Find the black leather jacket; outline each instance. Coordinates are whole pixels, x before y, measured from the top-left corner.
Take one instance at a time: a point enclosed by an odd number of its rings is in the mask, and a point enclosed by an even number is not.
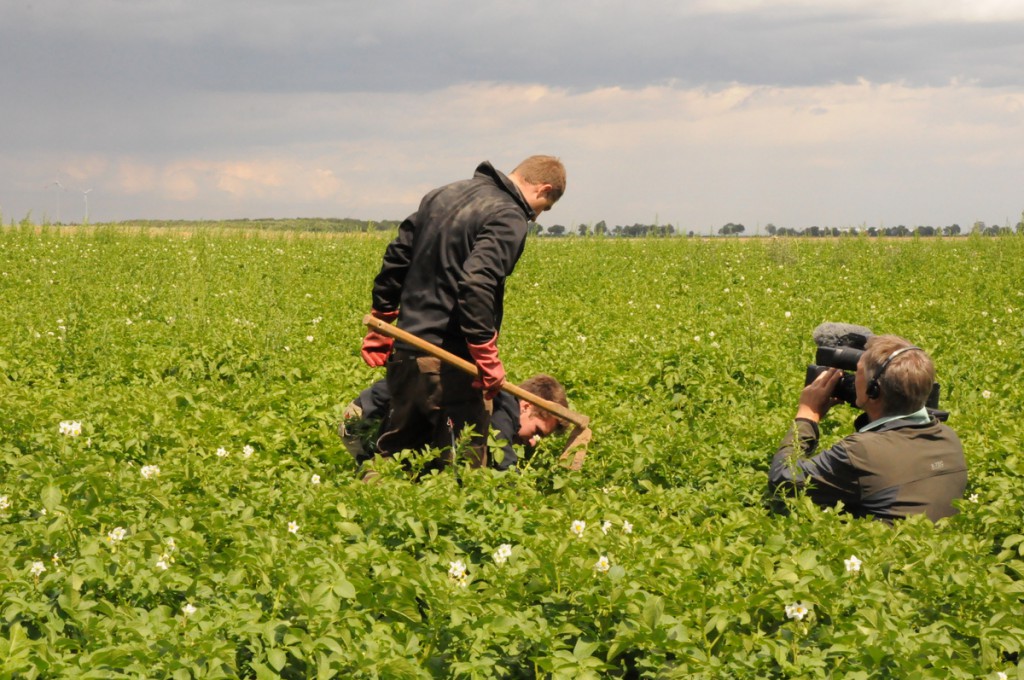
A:
[[[535,216],[522,194],[509,178],[486,162],[478,166],[473,178],[452,183],[432,191],[423,198],[418,210],[401,224],[397,238],[388,245],[373,288],[373,309],[384,312],[399,309],[398,327],[464,358],[470,358],[465,343],[481,344],[491,340],[501,327],[505,281],[522,254],[530,220]]]

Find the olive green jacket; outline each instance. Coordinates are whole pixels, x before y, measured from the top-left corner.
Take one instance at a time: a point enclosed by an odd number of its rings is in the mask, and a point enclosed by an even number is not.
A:
[[[846,511],[858,516],[871,516],[888,521],[924,512],[933,521],[956,514],[952,501],[962,497],[967,481],[967,467],[961,443],[953,429],[933,418],[927,424],[898,419],[888,422],[873,430],[853,434],[815,455],[819,437],[817,424],[807,419],[797,419],[775,454],[769,472],[770,489],[802,487],[817,504],[831,507],[841,500]]]

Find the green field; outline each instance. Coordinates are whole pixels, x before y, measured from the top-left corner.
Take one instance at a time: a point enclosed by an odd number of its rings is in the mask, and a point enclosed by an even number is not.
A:
[[[455,469],[414,484],[398,464],[383,465],[379,483],[365,485],[333,429],[345,404],[382,373],[359,360],[360,325],[387,236],[10,228],[0,236],[0,677],[513,678],[545,677],[868,678],[1024,678],[1019,654],[1024,643],[1024,420],[1024,240],[1018,237],[937,239],[532,239],[509,284],[500,347],[511,379],[548,371],[566,383],[573,408],[591,417],[595,438],[582,473],[568,473],[555,463],[562,441],[546,441],[521,474]],[[765,494],[767,465],[793,416],[806,365],[815,359],[811,330],[824,320],[856,323],[909,338],[933,354],[951,424],[964,441],[971,477],[960,515],[936,526],[916,519],[893,527],[818,510],[805,497],[789,501],[786,514],[770,511]],[[822,425],[824,445],[850,432],[855,410],[837,406]],[[787,618],[786,607],[800,602],[809,609],[802,621]],[[848,574],[843,561],[855,554],[864,565]],[[82,425],[77,437],[61,431],[73,421]],[[511,557],[493,557],[507,543]]]

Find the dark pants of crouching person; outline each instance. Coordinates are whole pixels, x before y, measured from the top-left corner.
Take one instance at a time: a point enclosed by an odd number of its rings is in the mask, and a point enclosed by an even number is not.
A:
[[[479,388],[472,387],[473,377],[433,357],[398,349],[389,359],[387,365],[387,384],[392,396],[391,407],[385,428],[377,444],[382,455],[389,457],[404,449],[418,450],[428,446],[445,451],[440,459],[429,464],[424,470],[441,469],[454,462],[456,444],[460,434],[466,427],[473,426],[473,434],[469,442],[470,446],[469,462],[474,467],[487,467],[486,435],[490,418],[489,402],[485,402]]]

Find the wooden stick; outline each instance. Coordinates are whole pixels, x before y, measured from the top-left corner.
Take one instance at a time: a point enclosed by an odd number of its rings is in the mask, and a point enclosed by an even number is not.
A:
[[[362,322],[368,327],[382,334],[410,345],[448,363],[473,376],[479,376],[479,370],[476,365],[435,345],[371,315],[366,315]],[[501,386],[502,390],[539,407],[581,428],[588,428],[590,420],[588,416],[573,411],[559,404],[533,394],[506,380]]]

